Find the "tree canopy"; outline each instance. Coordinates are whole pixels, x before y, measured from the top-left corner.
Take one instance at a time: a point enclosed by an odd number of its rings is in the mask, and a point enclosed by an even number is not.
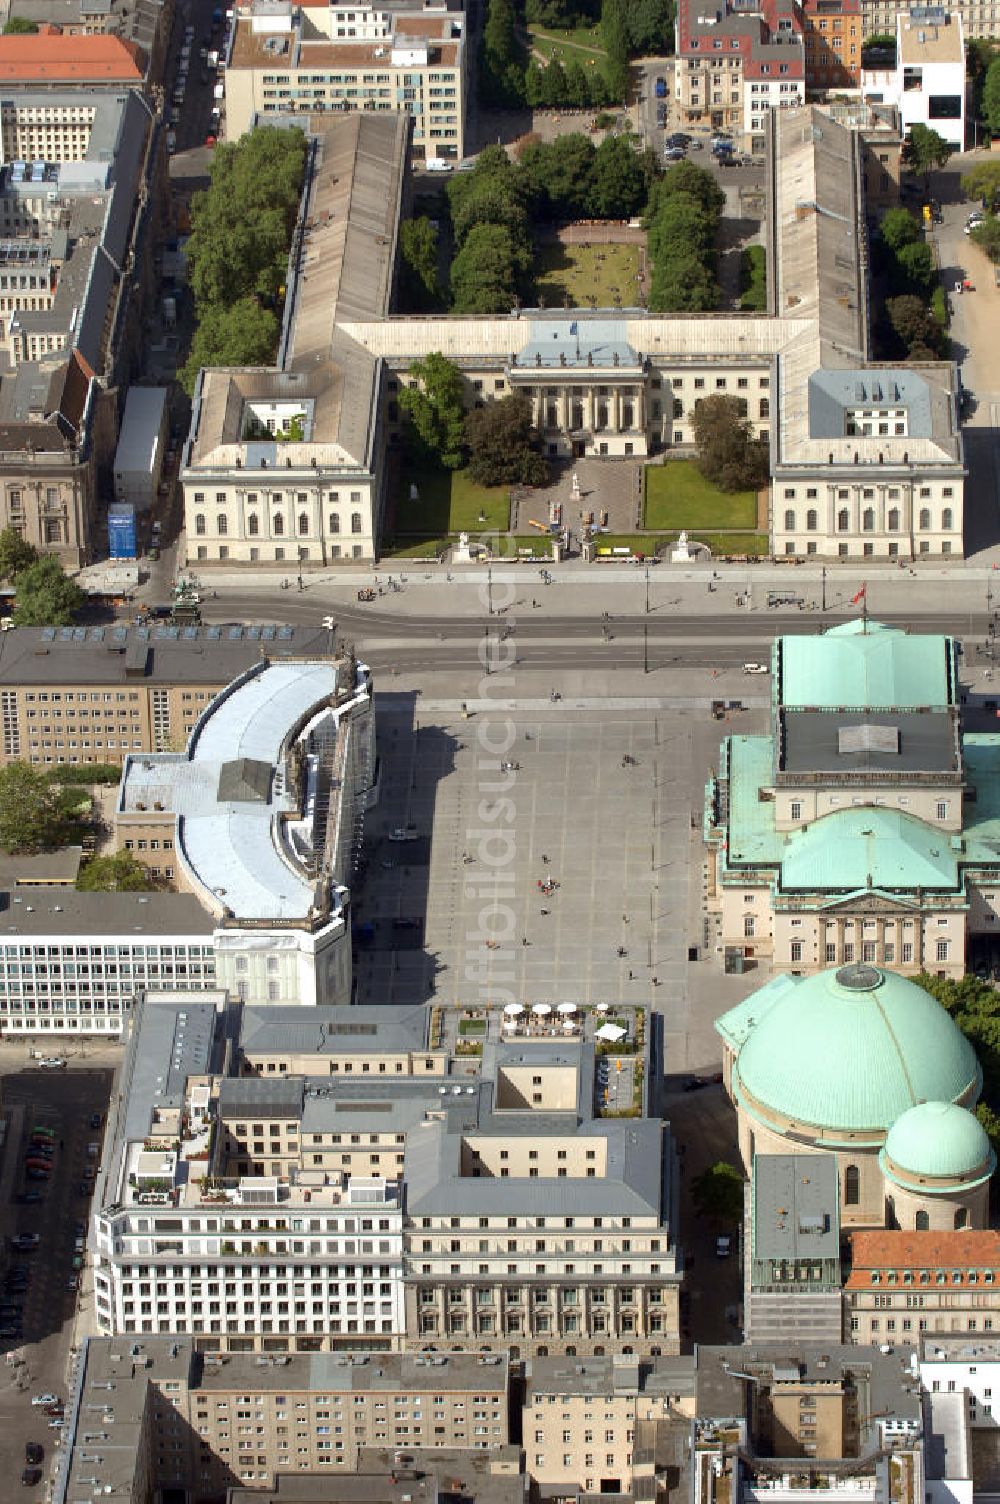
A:
[[[182,380],[190,393],[201,365],[265,363],[272,358],[279,330],[277,310],[283,293],[289,248],[305,171],[306,143],[302,130],[262,126],[240,138],[235,144],[220,144],[212,155],[210,188],[192,198],[192,232],[187,245],[190,282],[195,299],[198,324]]]
[[[39,556],[33,545],[26,541],[16,529],[8,527],[0,531],[0,578],[11,582],[19,572],[36,562]]]
[[[920,228],[914,216],[906,208],[894,208],[887,211],[880,222],[878,229],[879,237],[892,254],[898,253],[905,246],[920,240]]]
[[[86,595],[76,582],[68,577],[57,559],[48,555],[23,568],[16,574],[16,605],[12,616],[17,626],[64,626],[72,623],[76,614],[85,605]]]
[[[140,892],[153,891],[156,885],[149,871],[130,851],[123,849],[108,855],[92,857],[80,869],[76,883],[77,890],[87,892]]]
[[[1000,219],[990,213],[981,225],[976,226],[970,233],[970,238],[995,262],[1000,262]]]
[[[717,393],[696,402],[691,418],[698,453],[696,462],[701,473],[723,491],[755,489],[766,483],[768,472],[767,445],[755,438],[753,427],[745,415],[745,402],[734,395]]]
[[[739,1223],[743,1217],[745,1180],[741,1173],[726,1161],[718,1161],[706,1170],[693,1182],[692,1191],[696,1206],[701,1215],[720,1224],[731,1226]]]
[[[439,353],[434,352],[410,364],[409,373],[419,384],[400,388],[399,404],[408,419],[415,447],[425,456],[433,458],[447,469],[458,469],[463,462],[464,422],[463,379],[458,367]]]
[[[440,304],[440,291],[438,285],[438,230],[427,215],[402,221],[400,228],[400,274],[401,296],[408,311],[424,312],[434,310]]]
[[[73,811],[73,806],[79,799],[79,794],[69,796],[51,783],[43,772],[22,761],[14,761],[0,768],[0,849],[12,854],[31,854],[69,844],[79,829]]]
[[[20,16],[12,15],[5,24],[3,30],[5,35],[28,34],[36,34],[39,29],[36,22]]]
[[[988,210],[995,211],[1000,201],[1000,161],[987,160],[978,163],[961,177],[961,188],[966,197],[982,202]],[[996,133],[1000,134],[1000,125]]]
[[[918,122],[912,126],[903,145],[902,159],[905,166],[913,173],[923,175],[926,184],[932,169],[944,167],[952,154],[953,149],[949,144],[938,132]]]
[[[1000,57],[994,57],[987,68],[982,83],[982,109],[984,121],[992,135],[1000,135]]]
[[[548,479],[548,465],[539,451],[539,437],[532,424],[531,406],[527,398],[517,392],[470,412],[466,419],[466,439],[470,454],[468,472],[472,481],[487,486],[506,484],[543,485]]]

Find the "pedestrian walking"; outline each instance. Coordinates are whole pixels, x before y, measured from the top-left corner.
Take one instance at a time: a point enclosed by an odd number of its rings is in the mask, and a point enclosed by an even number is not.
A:
[[[627,913],[622,915],[622,920],[625,924],[629,923],[629,917]]]
[[[548,855],[543,853],[541,856],[541,860],[544,866],[549,864],[549,859]]]
[[[628,972],[628,980],[633,980],[633,971],[630,969]]]
[[[522,947],[527,947],[530,943],[527,936],[522,936]]]

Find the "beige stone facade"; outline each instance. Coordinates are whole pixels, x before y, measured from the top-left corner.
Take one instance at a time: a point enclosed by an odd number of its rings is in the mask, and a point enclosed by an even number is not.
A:
[[[855,1234],[851,1239],[852,1267],[845,1288],[845,1316],[851,1339],[859,1344],[918,1343],[922,1336],[1000,1332],[1000,1236],[994,1231],[928,1231],[918,1232],[892,1231]]]

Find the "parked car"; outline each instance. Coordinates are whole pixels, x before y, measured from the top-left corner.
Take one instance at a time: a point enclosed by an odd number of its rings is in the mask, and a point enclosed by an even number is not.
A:
[[[12,1246],[19,1251],[25,1252],[35,1250],[39,1245],[41,1240],[39,1234],[35,1233],[15,1234],[11,1239]]]
[[[62,1057],[43,1057],[38,1063],[39,1068],[53,1070],[65,1069],[67,1064],[66,1060]]]
[[[98,1130],[102,1125],[102,1114],[99,1112],[95,1112],[90,1116],[89,1125],[91,1130]]]
[[[58,1416],[48,1420],[48,1429],[61,1430],[63,1426],[64,1422],[62,1417]]]
[[[34,1407],[43,1407],[59,1403],[59,1397],[52,1393],[48,1392],[44,1392],[31,1398],[31,1405]]]
[[[79,1279],[78,1275],[74,1274],[68,1277],[65,1283],[65,1287],[67,1291],[76,1291],[79,1287]]]
[[[50,1178],[51,1172],[49,1169],[35,1168],[28,1168],[26,1171],[26,1178],[30,1180],[41,1181],[46,1181]]]
[[[752,675],[763,674],[767,674],[769,670],[767,664],[757,661],[748,661],[743,664],[742,669],[743,673]]]
[[[19,1194],[16,1199],[19,1204],[35,1204],[43,1202],[45,1198],[40,1190],[29,1190]]]
[[[732,1248],[732,1238],[728,1235],[719,1235],[716,1240],[716,1257],[722,1259],[729,1258]]]
[[[35,1486],[41,1481],[42,1475],[42,1470],[37,1467],[26,1467],[22,1470],[21,1479],[22,1486],[31,1487]]]
[[[30,1465],[36,1465],[41,1463],[44,1458],[44,1448],[41,1443],[33,1442],[28,1441],[25,1446],[25,1461]]]
[[[403,827],[398,827],[389,832],[388,837],[389,841],[395,843],[407,843],[415,841],[419,838],[419,834],[415,826],[411,825]]]

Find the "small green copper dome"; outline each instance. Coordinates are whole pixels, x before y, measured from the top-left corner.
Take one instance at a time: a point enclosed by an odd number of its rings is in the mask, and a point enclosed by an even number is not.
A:
[[[981,1075],[974,1051],[942,1006],[922,988],[898,975],[867,965],[851,965],[801,978],[778,976],[717,1021],[716,1029],[736,1052],[733,1083],[740,1099],[752,1114],[755,1103],[804,1126],[857,1133],[868,1130],[878,1139],[912,1106],[930,1101],[975,1103],[981,1088]]]
[[[894,1178],[926,1177],[967,1183],[986,1179],[992,1174],[996,1161],[985,1131],[973,1113],[953,1103],[942,1101],[929,1101],[910,1108],[891,1126],[881,1157],[883,1169]]]

